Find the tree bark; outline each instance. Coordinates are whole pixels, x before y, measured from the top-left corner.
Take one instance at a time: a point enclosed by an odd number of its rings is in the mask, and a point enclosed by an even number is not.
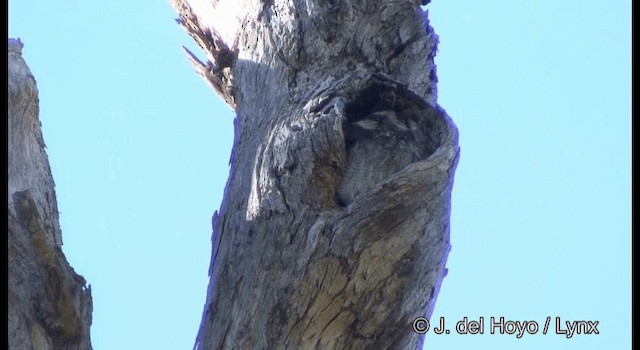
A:
[[[67,261],[61,249],[62,243],[54,185],[40,127],[36,81],[22,57],[22,42],[9,38],[8,50],[8,269],[8,349],[91,349],[89,331],[91,323],[92,302],[90,289],[83,277],[75,273]]]
[[[181,24],[208,56],[205,61],[186,50],[197,71],[236,112],[231,169],[220,211],[213,214],[212,254],[209,285],[203,316],[195,347],[199,349],[416,349],[422,338],[411,329],[414,318],[430,316],[444,275],[449,245],[450,196],[459,152],[455,124],[437,104],[437,81],[434,60],[438,40],[418,0],[321,0],[203,1],[173,0]]]

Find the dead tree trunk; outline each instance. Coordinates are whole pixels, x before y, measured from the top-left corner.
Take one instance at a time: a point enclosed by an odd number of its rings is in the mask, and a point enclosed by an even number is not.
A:
[[[188,56],[198,71],[236,112],[231,170],[220,211],[214,214],[209,288],[196,349],[416,349],[422,340],[410,327],[415,318],[430,315],[444,274],[449,245],[450,196],[458,155],[457,128],[436,102],[436,77],[434,61],[438,40],[417,0],[245,0],[173,1],[181,24],[208,56],[204,63],[187,49]]]
[[[8,271],[8,349],[67,349],[82,350],[91,349],[89,333],[91,322],[92,302],[90,288],[86,286],[86,281],[71,268],[61,250],[62,243],[54,185],[40,127],[37,89],[35,80],[22,57],[22,42],[9,38],[8,52]]]

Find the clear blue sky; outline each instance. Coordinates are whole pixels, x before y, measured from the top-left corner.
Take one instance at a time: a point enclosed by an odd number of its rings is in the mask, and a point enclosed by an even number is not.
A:
[[[460,132],[461,156],[454,187],[449,275],[444,280],[433,318],[445,317],[449,329],[465,316],[474,319],[504,316],[508,320],[544,322],[546,317],[598,321],[599,335],[578,335],[568,340],[564,335],[488,335],[479,335],[427,335],[426,344],[429,349],[631,349],[631,2],[590,0],[478,1],[435,0],[429,5],[431,21],[441,39],[438,56],[439,102],[457,122]],[[40,115],[57,191],[65,253],[73,267],[91,283],[94,302],[92,342],[95,349],[190,349],[194,342],[205,299],[210,251],[211,214],[219,207],[228,172],[233,113],[192,70],[179,46],[196,47],[175,23],[169,1],[57,1],[13,0],[9,2],[9,36],[22,38],[25,58],[37,80],[40,93]]]

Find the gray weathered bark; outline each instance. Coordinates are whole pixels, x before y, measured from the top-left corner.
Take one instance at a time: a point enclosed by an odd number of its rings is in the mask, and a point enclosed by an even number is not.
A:
[[[437,39],[418,0],[284,0],[208,1],[174,0],[180,23],[208,55],[204,63],[187,49],[188,56],[198,71],[236,112],[231,170],[220,211],[213,216],[213,246],[208,293],[196,347],[200,349],[354,349],[417,348],[422,340],[410,327],[415,317],[430,316],[443,277],[449,246],[450,195],[458,156],[457,131],[452,121],[437,104],[435,63]]]
[[[76,349],[80,350],[91,349],[89,331],[91,323],[92,302],[90,287],[86,286],[86,281],[71,268],[61,250],[62,241],[54,186],[40,126],[37,88],[35,80],[22,57],[22,42],[9,38],[8,51],[8,266],[8,345],[10,349]]]

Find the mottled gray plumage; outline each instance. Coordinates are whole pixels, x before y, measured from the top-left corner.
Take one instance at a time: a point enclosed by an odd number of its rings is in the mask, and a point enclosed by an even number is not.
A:
[[[347,149],[347,160],[345,174],[338,190],[338,200],[343,204],[348,204],[357,196],[366,192],[410,164],[424,158],[424,146],[420,131],[415,122],[406,116],[391,110],[373,112],[364,118],[347,125],[345,132],[345,138]]]

